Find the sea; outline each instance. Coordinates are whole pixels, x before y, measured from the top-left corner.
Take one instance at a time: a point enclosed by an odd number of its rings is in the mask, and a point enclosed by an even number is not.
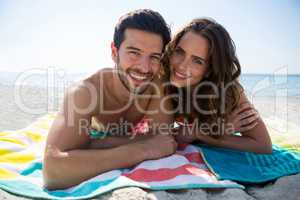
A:
[[[271,128],[280,132],[285,132],[293,130],[295,132],[300,133],[300,75],[292,74],[287,75],[277,74],[242,74],[239,79],[249,100],[255,107],[259,111],[260,115],[264,118]],[[56,72],[37,70],[28,72],[5,72],[0,70],[0,90],[3,88],[3,91],[11,91],[2,86],[12,86],[18,89],[16,86],[28,85],[34,87],[25,87],[23,91],[36,94],[38,98],[49,100],[51,106],[53,102],[58,105],[62,98],[64,91],[69,85],[82,79],[83,79],[93,73],[66,73],[63,71]],[[43,91],[44,87],[48,94],[40,94],[39,91]],[[3,106],[6,105],[11,102],[4,102]],[[34,91],[38,88],[42,88],[41,90]]]
[[[266,97],[277,96],[300,97],[300,74],[289,74],[285,75],[281,74],[242,74],[239,79],[241,83],[247,94]],[[49,71],[37,70],[30,70],[32,71],[20,72],[14,72],[0,71],[0,84],[9,86],[14,85],[26,85],[42,87],[65,87],[88,76],[93,72],[79,73],[66,73],[63,71],[47,70]]]

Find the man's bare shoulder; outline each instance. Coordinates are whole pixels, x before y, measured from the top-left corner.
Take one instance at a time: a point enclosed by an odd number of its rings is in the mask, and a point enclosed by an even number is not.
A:
[[[95,115],[95,110],[97,107],[101,98],[99,97],[101,96],[105,96],[104,87],[105,89],[105,84],[111,82],[111,81],[113,74],[113,70],[115,69],[109,68],[105,68],[100,70],[99,70],[94,73],[89,75],[81,80],[78,81],[70,85],[65,92],[65,99],[64,97],[65,104],[71,105],[76,104],[78,107],[83,108],[93,108],[91,112]]]
[[[105,81],[111,80],[113,76],[113,74],[115,70],[116,69],[110,68],[104,68],[102,69],[101,69],[90,75],[84,79],[83,80],[84,84],[85,82],[89,82],[95,85],[99,85],[99,83],[105,83]]]
[[[71,94],[78,92],[84,93],[86,92],[90,92],[97,91],[98,94],[99,90],[101,92],[102,87],[107,81],[111,81],[112,77],[113,77],[114,69],[112,68],[103,68],[93,73],[74,83],[68,87],[68,93]]]

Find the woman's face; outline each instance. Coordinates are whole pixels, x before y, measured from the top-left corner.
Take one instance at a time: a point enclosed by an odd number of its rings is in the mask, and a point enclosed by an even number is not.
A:
[[[170,80],[172,84],[178,87],[186,87],[194,85],[201,81],[205,75],[207,71],[208,65],[208,57],[209,45],[207,39],[196,33],[190,31],[184,34],[178,43],[173,52],[170,58],[170,68],[171,72],[170,76]]]

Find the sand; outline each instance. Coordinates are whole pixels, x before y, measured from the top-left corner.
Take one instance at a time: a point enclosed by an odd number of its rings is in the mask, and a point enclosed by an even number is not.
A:
[[[236,200],[266,200],[270,199],[275,200],[294,200],[299,198],[300,192],[300,174],[284,177],[273,182],[263,186],[255,185],[247,186],[246,190],[236,189],[226,189],[212,190],[202,189],[180,190],[158,191],[149,191],[134,187],[129,187],[115,190],[93,199],[114,200],[142,199],[157,200],[155,199],[169,200],[180,199],[197,200],[201,199],[216,200],[225,200],[229,199]],[[58,109],[61,103],[63,94],[63,89],[52,88],[48,90],[44,88],[24,86],[20,89],[22,101],[16,101],[14,94],[14,86],[0,85],[0,130],[16,130],[25,127],[39,117],[44,115],[48,112],[54,111]],[[265,97],[251,97],[250,100],[257,108],[264,119],[280,118],[283,123],[279,126],[275,124],[270,127],[283,131],[288,131],[290,126],[294,124],[300,124],[300,97],[283,98]],[[0,200],[9,199],[15,200],[28,199],[23,197],[19,197],[0,190]],[[23,104],[28,108],[39,109],[39,113],[27,113],[25,109],[19,106]],[[48,91],[51,93],[48,97]]]

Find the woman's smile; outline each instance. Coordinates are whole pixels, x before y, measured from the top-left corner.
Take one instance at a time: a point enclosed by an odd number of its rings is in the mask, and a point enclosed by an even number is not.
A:
[[[174,70],[173,74],[175,78],[180,79],[178,80],[183,80],[187,79],[191,77],[190,75],[187,75],[183,73],[176,70]]]

